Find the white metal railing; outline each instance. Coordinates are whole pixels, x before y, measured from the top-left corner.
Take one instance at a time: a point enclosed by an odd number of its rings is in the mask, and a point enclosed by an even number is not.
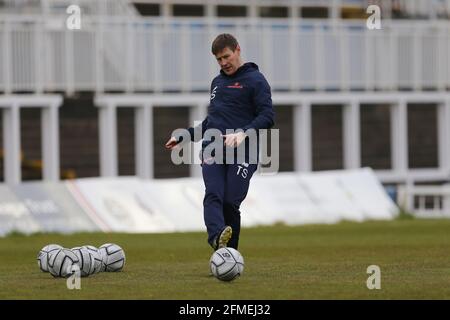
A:
[[[94,90],[100,92],[112,90],[160,92],[170,90],[187,92],[201,90],[207,91],[212,77],[219,71],[210,50],[210,44],[216,35],[223,32],[235,33],[240,42],[245,60],[257,62],[274,90],[363,90],[432,89],[443,91],[450,89],[450,23],[446,21],[389,21],[383,24],[383,30],[367,30],[364,21],[355,22],[318,20],[293,22],[286,19],[271,20],[233,19],[179,19],[157,18],[147,19],[126,17],[82,17],[82,30],[69,30],[65,28],[65,17],[52,17],[45,19],[41,16],[2,16],[0,20],[0,92],[28,91],[37,92],[58,90],[69,93],[80,90]]]
[[[52,14],[65,14],[67,8],[71,5],[76,5],[80,7],[82,13],[88,15],[118,15],[122,16],[127,15],[134,15],[138,13],[132,2],[128,0],[3,0],[3,7],[0,3],[0,13],[7,14],[41,14],[45,15]]]
[[[391,169],[375,170],[376,175],[383,183],[396,184],[410,184],[437,181],[450,181],[450,93],[425,92],[403,93],[398,92],[386,93],[353,92],[325,93],[292,93],[274,93],[272,97],[273,103],[281,108],[286,105],[293,106],[293,130],[294,170],[300,172],[311,172],[313,167],[312,130],[312,109],[318,105],[343,105],[343,159],[344,169],[361,168],[361,147],[360,114],[361,108],[369,108],[375,104],[390,104],[391,130]],[[136,175],[142,178],[153,178],[153,161],[154,155],[153,146],[147,142],[152,140],[155,124],[152,116],[154,107],[186,106],[190,109],[190,125],[205,118],[209,101],[209,93],[191,93],[187,94],[100,94],[96,96],[95,103],[99,108],[100,176],[118,176],[117,139],[117,118],[116,111],[119,106],[135,109]],[[13,184],[21,182],[20,159],[20,109],[24,107],[39,107],[42,111],[42,151],[44,167],[42,179],[52,181],[59,180],[59,157],[58,108],[62,102],[62,95],[37,94],[25,95],[0,95],[0,110],[3,114],[3,131],[5,160],[4,165],[5,183]],[[437,105],[438,157],[437,167],[432,168],[411,168],[408,162],[408,111],[407,105],[412,103],[432,103]],[[195,176],[200,174],[198,165],[191,165],[191,174]],[[193,155],[197,155],[199,144],[193,148]]]
[[[398,188],[399,195],[398,204],[402,206],[406,211],[411,213],[418,217],[424,218],[439,217],[450,217],[450,185],[435,186],[424,186],[410,185],[405,185]]]
[[[58,181],[60,172],[59,159],[59,124],[58,109],[61,105],[63,100],[62,96],[45,94],[47,95],[4,95],[0,96],[0,109],[3,119],[3,138],[4,172],[5,182],[9,184],[16,184],[21,182],[21,144],[20,121],[20,112],[21,108],[36,108],[40,109],[41,115],[42,141],[43,175],[43,179],[49,181]]]
[[[391,169],[375,171],[379,179],[384,183],[402,184],[408,182],[444,181],[450,179],[450,93],[422,92],[408,93],[375,93],[363,92],[305,93],[273,93],[272,98],[273,104],[281,108],[286,105],[293,106],[293,129],[294,171],[312,172],[313,149],[312,144],[312,109],[317,105],[343,105],[343,159],[344,169],[361,168],[361,141],[360,114],[361,108],[369,108],[375,104],[386,104],[390,106],[391,129]],[[117,119],[116,111],[119,106],[135,109],[136,145],[136,175],[143,178],[153,178],[153,147],[144,141],[152,140],[154,124],[152,118],[153,106],[164,107],[184,106],[190,108],[190,125],[194,125],[194,121],[201,121],[205,118],[209,99],[208,93],[191,93],[187,94],[101,94],[96,96],[95,103],[99,108],[100,170],[102,176],[118,176],[117,141]],[[408,106],[412,103],[432,103],[437,105],[438,119],[437,127],[438,131],[438,165],[434,168],[412,168],[408,162]],[[199,175],[199,166],[191,165],[191,175]]]

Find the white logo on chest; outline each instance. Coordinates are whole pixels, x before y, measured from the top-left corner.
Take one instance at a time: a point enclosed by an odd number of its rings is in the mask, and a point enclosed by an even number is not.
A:
[[[218,87],[219,86],[215,86],[212,91],[211,94],[210,101],[212,101],[215,97],[216,91]]]

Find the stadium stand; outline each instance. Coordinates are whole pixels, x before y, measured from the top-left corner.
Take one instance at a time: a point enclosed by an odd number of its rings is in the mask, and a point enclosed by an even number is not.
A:
[[[167,178],[199,176],[197,166],[173,165],[168,154],[161,148],[173,128],[187,126],[204,116],[210,81],[218,70],[209,48],[211,39],[220,32],[235,33],[245,51],[245,58],[258,64],[271,83],[277,114],[276,128],[280,129],[280,171],[297,172],[371,167],[386,186],[412,186],[425,183],[446,184],[450,177],[450,0],[398,0],[387,1],[343,0],[265,0],[244,2],[235,0],[156,0],[76,1],[81,10],[81,30],[70,30],[66,27],[67,9],[74,1],[60,0],[2,0],[0,5],[0,106],[2,113],[3,180],[9,184],[41,177],[45,180],[56,181],[62,178],[131,175],[147,178]],[[371,30],[366,27],[368,5],[378,5],[381,9],[381,30]],[[141,124],[137,119],[142,115],[146,118]]]

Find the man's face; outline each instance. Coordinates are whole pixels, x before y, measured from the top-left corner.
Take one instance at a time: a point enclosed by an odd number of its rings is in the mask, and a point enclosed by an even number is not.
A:
[[[225,73],[225,74],[230,75],[234,74],[240,66],[241,65],[240,52],[240,48],[241,47],[237,46],[234,52],[229,48],[227,47],[223,50],[215,55],[216,58],[221,68]]]

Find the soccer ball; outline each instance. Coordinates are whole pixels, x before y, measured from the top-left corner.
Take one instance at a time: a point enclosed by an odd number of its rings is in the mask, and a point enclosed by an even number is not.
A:
[[[79,260],[76,254],[69,249],[63,248],[52,252],[49,256],[48,262],[49,272],[55,277],[68,277],[74,273],[74,269],[77,268],[79,269]]]
[[[122,270],[124,266],[125,262],[125,254],[122,248],[116,244],[108,243],[101,246],[98,250],[101,256],[103,264],[102,271],[111,272],[116,272]]]
[[[84,248],[90,252],[93,256],[94,260],[94,274],[100,272],[103,268],[104,270],[102,258],[96,247],[91,245],[86,245],[81,248]]]
[[[238,277],[243,273],[244,267],[244,260],[241,254],[234,248],[227,247],[225,248],[221,248],[214,252],[210,260],[210,268],[213,275],[218,279],[224,281],[229,281],[233,280]]]
[[[49,272],[48,263],[48,258],[50,254],[51,253],[59,249],[63,249],[61,248],[63,247],[57,244],[51,244],[44,246],[39,252],[37,258],[37,262],[39,267],[41,271],[45,272]]]
[[[96,263],[94,255],[87,249],[83,247],[75,247],[70,250],[74,253],[75,253],[79,261],[79,265],[81,274],[82,277],[86,277],[90,275],[95,273],[95,263]]]

